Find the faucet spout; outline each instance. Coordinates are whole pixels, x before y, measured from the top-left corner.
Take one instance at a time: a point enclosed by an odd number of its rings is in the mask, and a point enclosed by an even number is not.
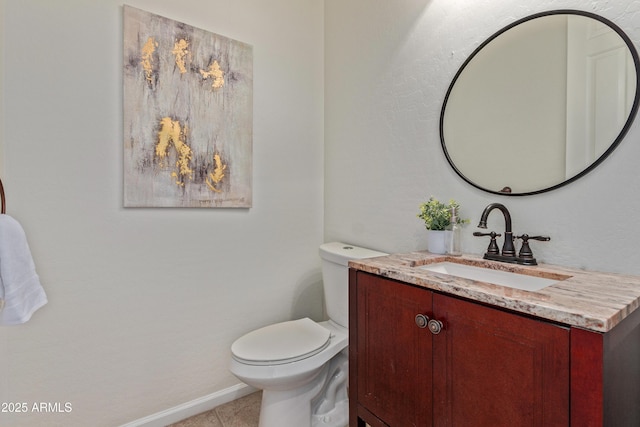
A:
[[[487,220],[490,213],[495,209],[501,210],[505,220],[505,230],[504,241],[502,251],[502,256],[511,257],[515,257],[515,248],[513,242],[513,238],[511,216],[507,208],[503,204],[497,203],[492,203],[487,206],[482,213],[478,226],[480,228],[487,228]]]

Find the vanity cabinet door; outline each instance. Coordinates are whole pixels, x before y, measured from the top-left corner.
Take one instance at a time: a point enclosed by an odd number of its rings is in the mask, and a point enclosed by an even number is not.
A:
[[[433,367],[434,425],[438,427],[455,426],[569,426],[570,378],[570,352],[569,329],[549,323],[518,315],[440,294],[433,294],[433,310],[437,319],[443,323],[443,330],[433,337],[434,361]]]
[[[407,426],[427,427],[432,425],[432,342],[430,329],[418,327],[415,319],[417,314],[430,315],[432,304],[432,292],[376,276],[358,273],[357,286],[356,344],[357,394],[358,407],[362,407],[389,426]]]
[[[352,270],[350,278],[350,410],[352,427],[364,427],[366,422],[373,427],[380,427],[539,426],[569,426],[570,403],[570,332],[568,328],[453,297],[378,276]],[[416,322],[417,314],[431,319],[428,327],[420,328]]]

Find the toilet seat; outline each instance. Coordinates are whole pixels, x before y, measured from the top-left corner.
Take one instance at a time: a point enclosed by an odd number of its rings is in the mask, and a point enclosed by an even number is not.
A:
[[[283,322],[267,326],[248,333],[235,341],[231,347],[232,357],[240,362],[251,365],[275,365],[295,362],[312,356],[322,351],[330,344],[331,332],[309,318],[303,318],[298,320]]]

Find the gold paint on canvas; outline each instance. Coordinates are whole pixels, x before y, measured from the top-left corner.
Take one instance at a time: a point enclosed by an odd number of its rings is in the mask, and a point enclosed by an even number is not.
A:
[[[182,128],[178,120],[174,121],[169,117],[164,117],[161,121],[161,128],[158,134],[158,141],[155,148],[156,157],[160,160],[160,166],[164,168],[164,159],[168,156],[170,145],[173,144],[177,154],[176,167],[178,172],[172,172],[171,176],[176,178],[176,184],[180,186],[184,186],[184,178],[191,178],[193,171],[190,167],[190,163],[192,155],[192,150],[185,142],[186,127]]]
[[[204,79],[213,78],[212,88],[217,89],[222,88],[225,82],[224,79],[224,72],[220,67],[218,61],[214,61],[209,68],[209,72],[201,69],[200,72]]]
[[[149,83],[153,81],[153,55],[158,44],[153,37],[149,37],[142,49],[142,58],[140,62],[142,66],[145,73],[146,79]]]
[[[222,191],[215,186],[221,182],[225,175],[224,172],[228,165],[223,164],[220,156],[217,152],[214,156],[214,161],[216,165],[213,172],[208,175],[205,181],[207,186],[213,191],[218,193]]]
[[[188,51],[189,44],[186,40],[181,39],[175,43],[173,48],[172,53],[175,57],[175,61],[176,65],[182,74],[187,72],[186,65],[186,59],[189,54],[189,49]]]

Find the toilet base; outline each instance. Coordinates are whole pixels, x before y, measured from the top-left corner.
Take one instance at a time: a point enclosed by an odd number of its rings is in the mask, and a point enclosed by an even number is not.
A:
[[[337,355],[323,367],[316,378],[304,387],[292,390],[263,390],[259,427],[344,427],[348,425],[348,404],[347,391],[348,369],[348,357],[345,350]]]
[[[311,427],[346,427],[349,423],[349,405],[347,387],[348,389],[348,349],[345,349],[331,360],[329,368],[328,377],[321,392],[312,402],[313,411],[311,421]]]
[[[320,415],[314,414],[312,416],[311,427],[343,427],[348,426],[349,420],[349,404],[348,399],[346,399],[336,403],[334,409],[325,414]]]

